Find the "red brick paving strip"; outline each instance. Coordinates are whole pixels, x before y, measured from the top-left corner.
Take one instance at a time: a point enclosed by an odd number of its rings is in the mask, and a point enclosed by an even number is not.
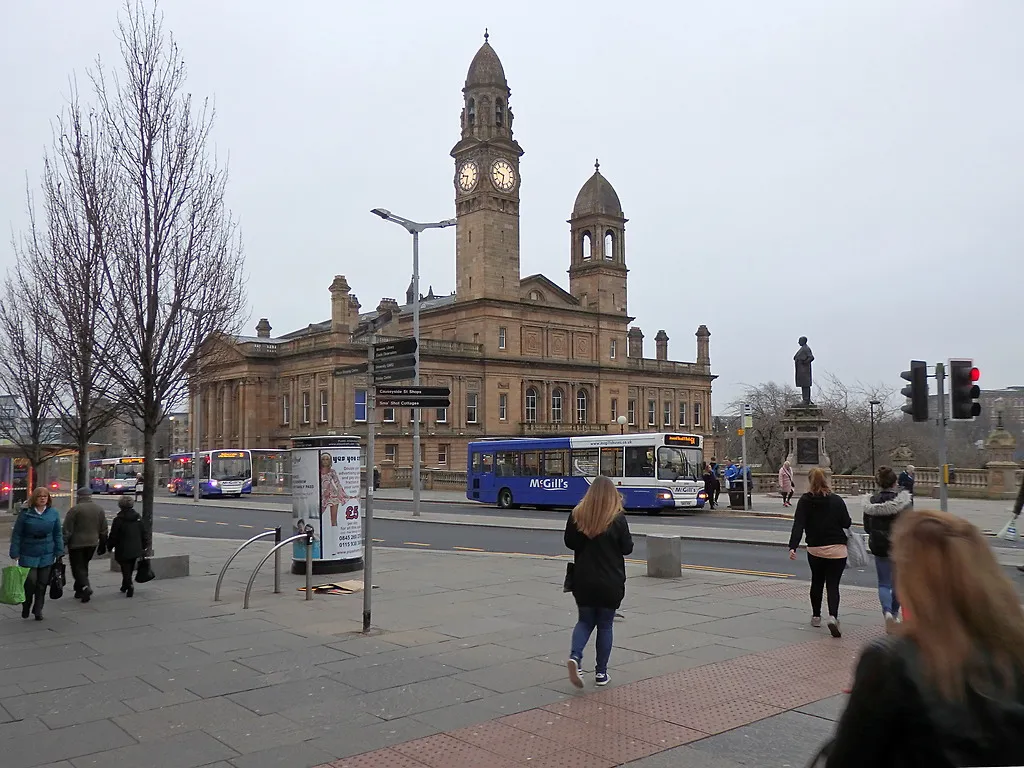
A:
[[[535,768],[609,768],[742,726],[840,693],[848,686],[852,667],[863,643],[881,634],[877,627],[853,627],[844,631],[844,643],[827,638],[738,657],[577,697],[474,726],[423,738],[330,763],[331,768],[500,768],[529,765]],[[807,590],[754,582],[721,588],[720,592],[787,599],[791,590],[802,598]],[[856,604],[851,595],[844,595],[844,602]]]

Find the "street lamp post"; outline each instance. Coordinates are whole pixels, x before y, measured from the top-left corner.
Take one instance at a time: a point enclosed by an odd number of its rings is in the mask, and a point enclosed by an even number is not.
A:
[[[197,505],[200,500],[201,481],[200,474],[199,458],[201,447],[201,407],[200,370],[200,351],[201,337],[197,329],[194,353],[196,388],[196,406],[193,421],[193,440],[194,444],[193,461],[193,500]],[[199,321],[206,315],[219,313],[226,310],[228,306],[223,306],[208,308],[194,308],[182,305],[181,311],[191,314]]]
[[[418,386],[420,382],[419,362],[420,358],[420,302],[419,279],[419,234],[426,229],[445,228],[457,224],[457,219],[448,219],[436,222],[416,222],[393,214],[386,209],[376,208],[370,212],[383,219],[401,226],[413,236],[413,272],[412,277],[413,299],[413,337],[416,343],[414,385]],[[420,409],[413,409],[413,456],[412,485],[414,516],[420,516],[420,488],[421,484],[420,469]]]
[[[870,409],[871,435],[871,462],[872,476],[874,477],[876,472],[875,447],[875,407],[881,404],[879,400],[873,399],[869,401]]]
[[[624,433],[625,426],[627,422],[627,419],[625,415],[621,415],[617,417],[616,422],[620,428],[620,435]]]

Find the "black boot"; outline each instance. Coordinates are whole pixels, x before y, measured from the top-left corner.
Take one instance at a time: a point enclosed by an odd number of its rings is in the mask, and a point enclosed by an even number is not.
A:
[[[41,621],[43,618],[42,612],[45,601],[46,585],[36,590],[34,605],[32,611],[36,621]]]
[[[22,605],[22,618],[25,619],[29,618],[31,611],[34,597],[34,593],[30,593],[26,592],[26,599]]]

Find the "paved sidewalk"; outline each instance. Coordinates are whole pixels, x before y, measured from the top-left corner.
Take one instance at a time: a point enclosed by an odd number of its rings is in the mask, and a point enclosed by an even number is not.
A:
[[[559,589],[566,563],[557,559],[405,550],[377,551],[372,635],[360,635],[362,594],[302,600],[300,576],[283,575],[283,595],[273,595],[269,570],[258,577],[251,610],[241,610],[241,592],[254,564],[268,548],[257,545],[229,572],[222,603],[212,603],[214,575],[239,542],[156,536],[159,553],[191,552],[193,577],[141,585],[132,601],[117,593],[115,575],[96,567],[96,597],[86,606],[67,598],[47,603],[45,622],[22,621],[16,607],[0,606],[0,747],[4,768],[138,768],[237,768],[338,766],[610,766],[636,761],[635,766],[802,766],[831,729],[860,646],[880,631],[876,595],[872,590],[844,589],[844,637],[837,641],[808,626],[805,583],[690,571],[679,580],[650,580],[633,564],[613,654],[610,687],[577,692],[566,680],[564,660],[575,613],[572,600]],[[584,663],[593,669],[593,642]]]

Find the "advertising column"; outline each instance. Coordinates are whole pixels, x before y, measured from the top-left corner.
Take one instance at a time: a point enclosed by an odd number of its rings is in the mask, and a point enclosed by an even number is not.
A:
[[[360,503],[360,450],[358,437],[344,436],[292,438],[292,477],[293,535],[302,532],[307,524],[314,529],[313,572],[318,574],[348,572],[362,569],[362,525]],[[293,543],[292,573],[305,573],[306,550],[303,542]]]

